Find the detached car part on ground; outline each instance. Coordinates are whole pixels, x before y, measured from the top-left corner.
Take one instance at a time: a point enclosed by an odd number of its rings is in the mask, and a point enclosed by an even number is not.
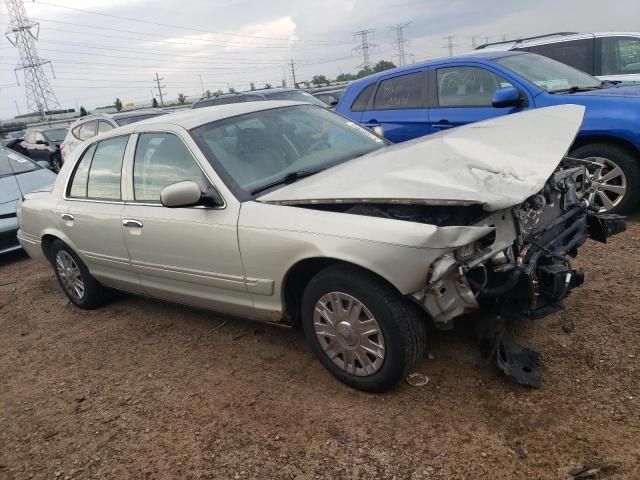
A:
[[[427,320],[446,330],[459,315],[480,310],[484,344],[497,356],[500,367],[523,383],[537,385],[536,356],[514,346],[504,334],[503,318],[540,317],[563,308],[563,299],[584,280],[582,274],[571,266],[570,258],[589,237],[601,241],[625,228],[623,216],[601,214],[584,198],[585,162],[565,158],[583,119],[584,107],[566,106],[541,109],[474,124],[391,147],[363,128],[322,108],[285,102],[255,102],[173,114],[108,133],[87,144],[82,155],[92,155],[106,144],[124,140],[120,199],[71,198],[78,171],[89,178],[84,196],[93,187],[80,155],[66,163],[52,191],[29,195],[22,205],[20,239],[30,256],[51,262],[63,290],[78,307],[94,308],[103,302],[110,287],[280,324],[301,322],[310,345],[325,367],[344,383],[368,391],[385,391],[407,376],[425,350]],[[154,166],[166,149],[176,159],[176,150],[154,140],[152,150],[145,154],[145,137],[152,134],[178,137],[197,169],[163,170],[164,188],[156,190],[158,202],[136,201],[139,181],[142,194],[156,184],[134,165]],[[106,153],[96,154],[99,165],[104,168]]]

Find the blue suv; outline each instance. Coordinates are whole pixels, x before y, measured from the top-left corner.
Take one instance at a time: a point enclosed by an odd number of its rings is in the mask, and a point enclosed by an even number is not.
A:
[[[618,85],[598,79],[552,59],[531,53],[494,51],[475,53],[426,62],[386,71],[367,77],[352,84],[337,105],[336,111],[380,133],[393,142],[401,142],[466,124],[528,109],[564,104],[578,104],[587,107],[583,125],[569,153],[571,157],[591,160],[586,187],[590,201],[600,206],[601,211],[626,212],[636,207],[640,197],[640,87]]]

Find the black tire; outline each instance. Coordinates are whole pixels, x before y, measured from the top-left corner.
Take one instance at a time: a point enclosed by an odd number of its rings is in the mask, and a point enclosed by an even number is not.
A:
[[[635,158],[630,152],[619,146],[607,143],[593,143],[576,148],[570,154],[571,157],[584,159],[597,158],[602,158],[607,159],[620,167],[623,172],[626,179],[626,190],[619,202],[612,208],[606,211],[609,213],[627,213],[635,209],[640,201],[640,159]]]
[[[422,354],[426,344],[426,316],[413,304],[398,293],[392,286],[373,274],[357,267],[348,265],[333,265],[319,272],[308,284],[303,295],[301,315],[304,332],[313,352],[330,372],[342,382],[357,389],[372,392],[383,392],[389,389],[405,378],[415,366]],[[314,313],[317,302],[325,295],[331,292],[341,292],[354,298],[363,304],[375,318],[382,332],[385,349],[384,359],[379,369],[370,375],[360,376],[347,372],[332,361],[321,346],[314,327]]]
[[[57,279],[60,286],[71,302],[83,309],[94,309],[104,304],[109,298],[108,292],[90,273],[84,263],[72,249],[61,240],[57,240],[52,243],[50,251],[50,259]],[[58,257],[60,252],[64,252],[73,259],[79,271],[84,288],[82,295],[77,295],[71,292],[71,288],[66,285],[60,270],[61,266],[58,262]]]
[[[50,162],[52,169],[55,173],[59,173],[61,168],[62,168],[63,162],[60,154],[58,153],[59,154],[55,154],[50,158]]]

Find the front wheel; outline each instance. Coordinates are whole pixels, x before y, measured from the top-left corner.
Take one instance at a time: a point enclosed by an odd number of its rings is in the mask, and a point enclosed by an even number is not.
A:
[[[91,275],[86,266],[73,250],[60,240],[56,240],[51,247],[51,258],[55,274],[58,282],[69,299],[77,306],[84,309],[94,309],[106,302],[108,295],[107,290]]]
[[[320,272],[311,280],[304,293],[302,303],[302,322],[306,338],[313,351],[327,369],[343,383],[364,391],[379,392],[387,390],[406,377],[422,354],[426,341],[426,329],[425,322],[417,308],[404,298],[388,284],[374,275],[359,268],[346,265],[335,265]]]
[[[588,176],[585,187],[585,195],[589,202],[598,206],[601,212],[614,213],[626,213],[636,207],[640,198],[640,159],[636,159],[626,150],[616,145],[604,143],[595,143],[576,148],[569,155],[573,157],[587,160],[594,162],[587,167]]]

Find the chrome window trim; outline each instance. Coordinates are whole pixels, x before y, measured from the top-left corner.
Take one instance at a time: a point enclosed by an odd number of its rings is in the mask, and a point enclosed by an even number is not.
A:
[[[117,135],[89,143],[86,146],[80,153],[76,159],[72,169],[70,173],[65,180],[63,195],[63,200],[66,201],[113,204],[125,204],[125,200],[122,200],[123,194],[123,174],[127,151],[131,142],[132,133],[124,133],[126,134]],[[72,197],[68,197],[69,185],[74,177],[79,164],[87,150],[101,141],[113,138],[128,136],[129,138],[125,149],[121,170],[121,200],[107,200],[87,198]]]
[[[208,181],[210,185],[218,194],[223,201],[223,205],[218,207],[197,206],[184,208],[214,210],[223,210],[227,208],[227,202],[211,178],[203,168],[201,163],[198,159],[193,150],[178,133],[167,130],[150,130],[146,131],[138,131],[131,135],[136,137],[134,145],[132,147],[132,153],[129,160],[125,154],[125,161],[130,160],[126,167],[128,179],[128,185],[131,189],[127,191],[132,199],[123,201],[126,205],[145,206],[150,206],[166,208],[159,202],[139,201],[135,200],[134,169],[135,159],[135,154],[137,147],[137,143],[140,135],[147,134],[170,134],[176,136],[182,143],[186,147],[196,164]],[[121,176],[124,180],[125,175]]]

